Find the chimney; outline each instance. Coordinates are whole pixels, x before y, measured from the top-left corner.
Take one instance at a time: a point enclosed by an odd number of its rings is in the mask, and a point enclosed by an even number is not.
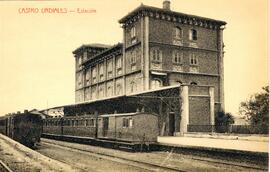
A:
[[[170,10],[170,0],[164,0],[163,3],[163,9],[168,10]]]

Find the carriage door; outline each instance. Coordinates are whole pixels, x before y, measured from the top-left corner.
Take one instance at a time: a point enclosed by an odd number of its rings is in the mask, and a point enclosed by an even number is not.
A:
[[[109,125],[109,118],[108,117],[104,117],[103,120],[103,137],[107,137],[108,133]]]
[[[175,113],[174,112],[170,112],[169,115],[169,135],[172,136],[174,135],[175,129]]]

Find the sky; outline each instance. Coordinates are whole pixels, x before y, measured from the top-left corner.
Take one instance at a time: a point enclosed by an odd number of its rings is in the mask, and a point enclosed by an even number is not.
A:
[[[141,4],[162,7],[162,0],[91,0],[86,1],[0,1],[0,8],[0,116],[9,113],[31,109],[41,109],[75,103],[75,61],[71,52],[81,45],[91,43],[115,44],[122,41],[123,32],[118,20]],[[268,84],[269,46],[269,7],[268,0],[171,0],[171,10],[226,21],[227,23],[224,33],[225,55],[224,59],[225,97],[225,110],[237,115],[240,102],[245,101],[253,94],[260,91],[262,87]],[[46,8],[63,8],[76,11],[86,9],[88,13],[71,12],[59,14],[41,13]],[[38,14],[32,9],[39,9]],[[30,7],[30,12],[26,13]]]

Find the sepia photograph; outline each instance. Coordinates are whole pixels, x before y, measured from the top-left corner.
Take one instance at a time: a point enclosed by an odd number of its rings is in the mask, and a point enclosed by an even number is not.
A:
[[[0,6],[0,172],[146,172],[150,171],[207,172],[247,171],[254,172],[269,171],[269,0],[128,0],[30,0],[12,1],[2,0]]]

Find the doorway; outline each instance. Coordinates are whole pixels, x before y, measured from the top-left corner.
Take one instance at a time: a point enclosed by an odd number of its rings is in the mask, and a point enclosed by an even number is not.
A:
[[[109,125],[109,118],[108,117],[104,117],[103,120],[103,137],[107,137],[108,133]]]
[[[173,136],[175,131],[175,113],[174,112],[170,112],[169,115],[169,134],[168,132],[169,136]]]

